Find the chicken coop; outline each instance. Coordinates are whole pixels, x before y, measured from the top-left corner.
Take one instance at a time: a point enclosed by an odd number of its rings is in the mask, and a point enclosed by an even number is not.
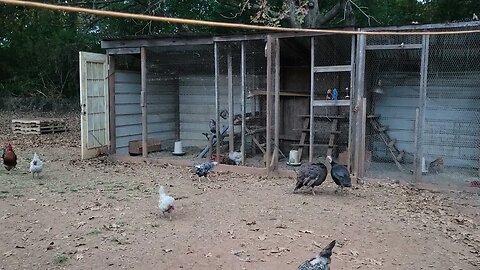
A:
[[[477,22],[352,29],[359,35],[299,32],[278,32],[220,35],[198,34],[163,35],[104,39],[101,44],[106,53],[101,60],[88,60],[87,54],[81,55],[81,81],[85,87],[95,89],[95,95],[83,94],[85,117],[89,121],[81,137],[92,143],[84,150],[107,148],[111,155],[130,156],[128,145],[133,141],[142,141],[141,158],[178,159],[189,161],[200,158],[214,159],[223,162],[232,151],[243,156],[239,165],[262,168],[268,172],[315,160],[323,161],[328,154],[349,167],[352,173],[359,177],[452,179],[479,176],[480,152],[480,65],[480,34],[473,32],[443,35],[437,32],[479,29]],[[159,141],[161,151],[149,151],[148,140]],[[96,67],[101,76],[87,70],[95,68],[95,62],[109,68]],[[174,149],[179,141],[184,149],[180,153]],[[96,117],[89,114],[89,107],[95,107]],[[430,31],[435,33],[419,35],[418,31]],[[105,92],[97,89],[106,85]],[[292,152],[297,155],[292,163]]]

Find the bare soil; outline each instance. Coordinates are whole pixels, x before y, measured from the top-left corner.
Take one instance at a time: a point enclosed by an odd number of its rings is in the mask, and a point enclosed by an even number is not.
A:
[[[0,176],[0,269],[210,269],[295,269],[304,260],[311,257],[332,240],[337,239],[331,265],[334,269],[480,269],[480,198],[477,187],[470,192],[424,190],[401,184],[370,181],[340,194],[330,179],[317,189],[316,196],[308,192],[296,194],[292,193],[295,180],[290,178],[271,178],[218,172],[211,175],[212,182],[204,180],[199,184],[187,168],[175,167],[168,164],[160,165],[111,163],[105,157],[81,162],[79,143],[79,118],[75,115],[62,115],[68,119],[70,131],[59,134],[21,136],[10,134],[10,120],[18,115],[2,113],[0,141],[12,140],[19,159],[18,169],[9,173],[1,167]],[[172,221],[157,212],[157,190],[160,183],[177,199]],[[35,150],[46,163],[41,179],[33,179],[28,173],[28,163]]]

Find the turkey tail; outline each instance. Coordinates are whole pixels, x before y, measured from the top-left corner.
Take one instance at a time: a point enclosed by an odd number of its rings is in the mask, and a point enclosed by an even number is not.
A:
[[[336,240],[334,240],[321,251],[319,255],[321,257],[328,258],[332,255],[332,251],[336,243]]]

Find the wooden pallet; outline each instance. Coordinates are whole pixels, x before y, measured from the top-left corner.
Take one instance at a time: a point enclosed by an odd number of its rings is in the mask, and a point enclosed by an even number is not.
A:
[[[36,119],[12,119],[12,130],[14,134],[42,134],[49,133],[66,132],[66,124],[64,119],[58,118],[38,118]]]

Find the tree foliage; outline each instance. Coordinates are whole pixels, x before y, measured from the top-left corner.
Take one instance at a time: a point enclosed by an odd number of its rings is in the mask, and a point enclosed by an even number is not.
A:
[[[132,35],[148,35],[164,33],[197,32],[224,33],[230,31],[239,32],[243,30],[211,28],[202,26],[179,25],[129,19],[123,19],[36,9],[0,4],[0,95],[32,96],[40,95],[53,99],[66,96],[78,96],[78,51],[100,51],[99,45],[101,37],[120,37]],[[357,25],[395,25],[417,23],[444,22],[471,18],[473,12],[480,13],[480,1],[476,0],[289,0],[85,0],[49,0],[50,3],[161,16],[244,23],[290,27],[314,28],[326,26]]]

